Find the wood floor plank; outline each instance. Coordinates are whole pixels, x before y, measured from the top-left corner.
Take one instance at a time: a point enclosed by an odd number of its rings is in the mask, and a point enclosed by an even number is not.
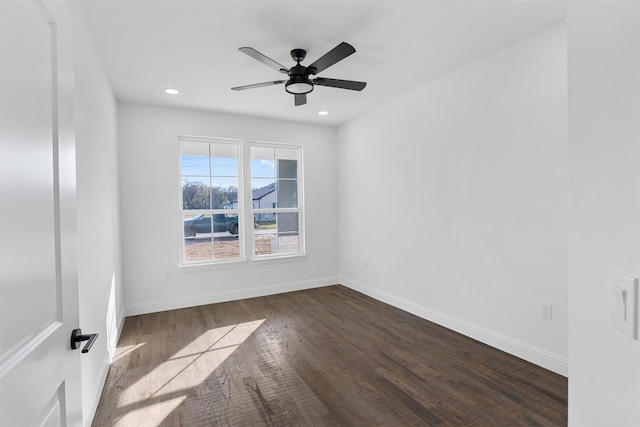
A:
[[[126,320],[93,423],[95,427],[128,426],[444,426],[457,425],[500,426],[567,425],[567,379],[561,376],[341,286],[336,286],[130,317]]]

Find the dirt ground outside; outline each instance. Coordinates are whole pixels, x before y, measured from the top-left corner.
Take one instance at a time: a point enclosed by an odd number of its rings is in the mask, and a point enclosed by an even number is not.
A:
[[[215,259],[226,259],[239,257],[239,241],[237,236],[214,238],[212,245],[211,237],[208,236],[203,238],[189,238],[185,239],[185,261],[203,261]],[[256,255],[271,254],[271,240],[269,236],[258,236],[255,241]]]
[[[239,240],[238,236],[226,236],[220,237],[214,236],[212,242],[210,234],[202,237],[198,236],[194,238],[185,238],[185,261],[189,262],[194,261],[205,261],[215,259],[227,259],[239,257]],[[255,240],[255,255],[267,255],[272,253],[274,235],[269,234],[267,235],[256,235]],[[297,252],[298,246],[298,235],[285,238],[280,237],[279,242],[281,246],[280,252]]]

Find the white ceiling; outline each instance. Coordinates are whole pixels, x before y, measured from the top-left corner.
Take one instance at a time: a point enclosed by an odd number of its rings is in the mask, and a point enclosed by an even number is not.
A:
[[[564,18],[564,1],[552,0],[340,1],[276,1],[104,0],[81,0],[80,4],[88,22],[116,96],[119,100],[241,114],[336,126],[450,72]],[[233,92],[230,87],[287,78],[274,70],[238,51],[239,47],[250,46],[288,67],[295,65],[288,52],[294,48],[304,48],[308,53],[303,65],[308,65],[342,41],[353,44],[356,53],[319,74],[323,77],[364,81],[368,86],[360,92],[318,86],[308,97],[308,104],[296,108],[292,96],[280,85]],[[174,96],[163,94],[163,88],[178,88],[182,93]],[[317,115],[322,109],[330,113],[326,116]]]

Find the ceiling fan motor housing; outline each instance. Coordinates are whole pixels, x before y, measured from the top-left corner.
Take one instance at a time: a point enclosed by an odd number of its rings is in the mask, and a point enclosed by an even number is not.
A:
[[[299,64],[299,62],[305,57],[306,53],[303,49],[295,49],[291,51],[292,58],[297,61],[297,65],[290,68],[288,74],[290,77],[289,81],[285,83],[285,89],[288,93],[295,94],[304,94],[309,93],[314,90],[314,85],[309,79],[309,75],[306,67]]]

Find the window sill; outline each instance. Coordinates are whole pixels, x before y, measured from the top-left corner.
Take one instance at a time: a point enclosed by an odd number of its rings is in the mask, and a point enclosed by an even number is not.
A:
[[[237,260],[223,261],[219,261],[207,263],[189,264],[180,264],[179,267],[181,271],[189,273],[192,272],[196,272],[216,270],[223,269],[242,268],[247,267],[248,261],[243,259],[239,259]]]
[[[257,265],[255,266],[263,265],[278,264],[282,263],[301,262],[306,261],[308,255],[304,254],[296,254],[292,255],[284,255],[255,258],[250,261],[252,265]]]
[[[217,270],[223,269],[244,268],[250,264],[255,266],[277,264],[297,262],[304,262],[307,258],[307,254],[296,254],[292,255],[283,255],[254,258],[250,260],[239,259],[237,260],[210,262],[212,263],[186,264],[180,264],[179,269],[186,273]]]

